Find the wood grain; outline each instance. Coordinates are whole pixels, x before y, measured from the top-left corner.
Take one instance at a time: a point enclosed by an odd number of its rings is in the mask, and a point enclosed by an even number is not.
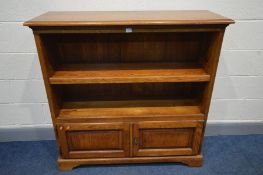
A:
[[[72,12],[73,11],[61,12],[48,12],[42,15],[32,19],[24,23],[25,26],[84,26],[117,25],[179,25],[185,24],[190,25],[216,24],[229,24],[235,22],[230,19],[214,13],[204,10],[188,11],[184,11],[107,11],[109,12],[104,11],[96,12],[92,11]]]
[[[23,23],[33,29],[36,44],[46,89],[52,120],[55,130],[60,155],[58,162],[60,170],[69,170],[77,166],[87,164],[141,163],[160,162],[179,162],[192,166],[201,166],[203,159],[201,152],[201,147],[211,99],[221,47],[225,29],[233,20],[208,11],[164,11],[96,12],[50,12]]]
[[[196,104],[200,103],[200,98],[205,87],[207,83],[194,82],[196,83],[191,82],[183,83],[185,82],[175,83],[126,83],[94,84],[71,84],[55,85],[51,86],[57,91],[60,92],[60,97],[63,102],[78,101],[115,101],[146,100],[176,100],[183,102],[184,99],[192,99],[192,103],[196,99]]]
[[[161,156],[166,155],[164,156],[183,155],[196,155],[196,145],[200,142],[201,136],[197,129],[200,126],[202,126],[203,121],[198,121],[194,120],[192,121],[187,120],[183,121],[174,121],[146,122],[142,121],[134,124],[133,132],[133,136],[138,140],[138,144],[134,144],[133,149],[133,155],[138,156]],[[151,131],[151,137],[144,138],[144,134]],[[166,138],[166,140],[163,139]]]
[[[178,68],[177,64],[165,63],[157,64],[159,63],[145,64],[131,64],[100,64],[78,65],[70,65],[70,68],[64,67],[60,67],[59,70],[55,71],[53,75],[49,79],[50,84],[79,84],[102,83],[129,83],[152,82],[205,82],[210,80],[210,75],[206,73],[203,69],[197,68]]]
[[[111,164],[130,163],[149,163],[168,162],[173,162],[182,163],[192,167],[198,167],[202,165],[203,161],[203,156],[201,155],[197,155],[193,156],[176,156],[156,157],[136,157],[116,158],[107,158],[87,159],[65,159],[59,158],[58,161],[59,168],[64,171],[67,170],[71,170],[76,167],[82,165],[86,165],[105,164]]]
[[[201,108],[202,112],[204,112],[206,117],[206,121],[208,116],[211,101],[214,85],[219,60],[224,34],[226,32],[222,31],[221,32],[217,32],[210,40],[211,43],[207,49],[207,58],[209,58],[205,64],[204,67],[207,72],[211,75],[211,80],[207,85],[204,90],[204,91],[201,104],[202,105]],[[207,127],[204,127],[203,130],[202,137],[204,137],[205,129]],[[202,145],[202,138],[200,145]],[[205,123],[204,125],[206,126],[206,122]],[[200,148],[199,153],[201,150]]]
[[[63,143],[61,148],[62,150],[62,156],[65,158],[80,158],[113,157],[124,157],[129,155],[129,150],[130,150],[129,146],[130,142],[129,137],[129,123],[74,123],[76,124],[68,123],[64,124],[59,124],[58,129],[59,137],[63,139],[62,141]]]
[[[78,102],[66,104],[65,108],[61,109],[60,113],[58,118],[63,119],[67,119],[71,118],[73,119],[95,117],[99,118],[116,117],[147,117],[170,116],[194,116],[199,117],[204,115],[200,111],[199,106],[185,106],[183,105],[179,106],[180,102],[171,100],[158,100],[154,101],[150,100],[144,101],[96,101]]]
[[[154,33],[149,31],[150,32],[138,33],[106,33],[82,34],[78,33],[72,34],[42,34],[43,43],[53,55],[52,60],[48,59],[52,62],[54,67],[71,67],[76,66],[70,64],[83,64],[82,69],[87,64],[101,64],[112,63],[116,64],[127,63],[171,63],[176,66],[183,65],[186,69],[188,64],[190,68],[192,65],[197,67],[201,60],[205,58],[207,50],[201,48],[207,48],[210,43],[208,41],[215,34],[212,32],[190,32],[185,33],[169,32],[158,32]],[[147,27],[145,30],[149,30]],[[201,68],[200,64],[199,68]]]

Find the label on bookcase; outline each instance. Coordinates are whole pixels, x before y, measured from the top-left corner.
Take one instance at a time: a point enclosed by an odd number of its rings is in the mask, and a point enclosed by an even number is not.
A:
[[[125,30],[126,33],[132,33],[133,31],[133,29],[131,27],[127,27]]]

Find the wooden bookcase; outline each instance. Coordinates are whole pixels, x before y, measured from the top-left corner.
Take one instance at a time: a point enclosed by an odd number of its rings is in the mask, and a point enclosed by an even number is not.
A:
[[[179,162],[192,166],[201,166],[203,159],[200,150],[206,122],[222,42],[225,28],[234,21],[208,11],[140,11],[138,12],[49,12],[24,23],[25,26],[29,26],[33,31],[40,61],[53,123],[60,152],[58,162],[60,170],[68,170],[83,164],[138,163],[157,162]]]

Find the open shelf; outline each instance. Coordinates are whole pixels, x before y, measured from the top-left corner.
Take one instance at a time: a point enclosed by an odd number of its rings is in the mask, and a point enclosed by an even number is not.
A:
[[[123,64],[69,64],[61,66],[55,71],[54,75],[49,78],[50,84],[76,84],[99,83],[129,83],[152,82],[206,82],[210,80],[210,75],[206,73],[203,69],[196,66],[190,65],[181,65],[177,63],[127,63]]]
[[[206,83],[202,82],[187,82],[189,83],[182,82],[178,83],[132,83],[98,84],[79,84],[57,85],[53,85],[53,90],[60,92],[58,96],[60,100],[58,120],[66,121],[81,121],[87,119],[99,119],[120,118],[124,119],[136,117],[137,118],[165,117],[169,119],[173,117],[188,119],[203,119],[204,116],[200,110],[199,106],[201,105],[200,96],[201,98]]]
[[[64,120],[90,118],[97,118],[120,117],[165,117],[165,116],[172,117],[178,117],[182,116],[191,117],[201,117],[205,116],[201,112],[199,107],[195,101],[190,99],[182,99],[180,100],[135,100],[113,101],[87,101],[69,102],[65,102],[62,107],[59,114],[58,119]]]

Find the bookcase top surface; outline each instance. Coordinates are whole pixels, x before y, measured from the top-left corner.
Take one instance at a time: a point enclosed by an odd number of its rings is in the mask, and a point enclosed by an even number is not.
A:
[[[53,26],[53,27],[58,26],[99,26],[122,25],[207,25],[220,24],[227,25],[235,22],[233,20],[214,13],[206,10],[184,10],[180,11],[53,11],[45,13],[28,21],[23,24],[30,27]]]

